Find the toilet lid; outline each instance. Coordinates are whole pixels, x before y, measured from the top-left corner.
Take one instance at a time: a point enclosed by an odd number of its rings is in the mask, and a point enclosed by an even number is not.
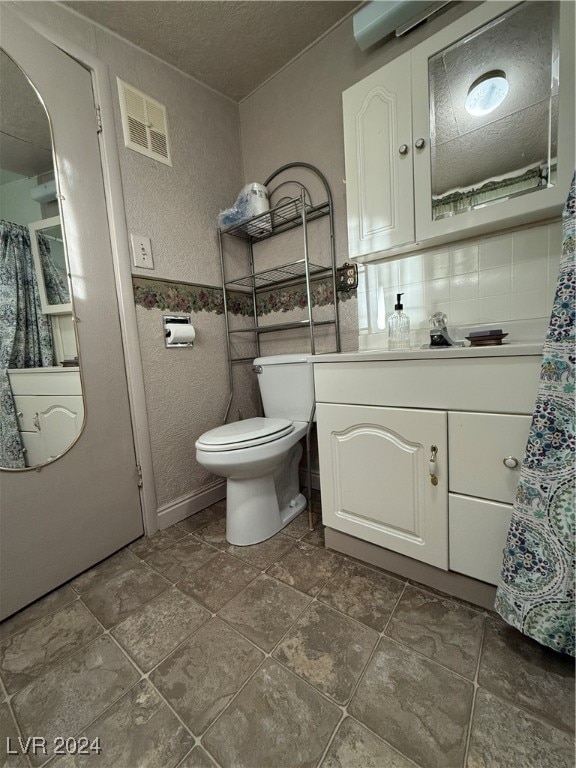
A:
[[[202,435],[196,444],[201,450],[217,451],[233,450],[263,444],[280,438],[294,431],[294,424],[288,419],[255,417],[221,426],[211,430]]]

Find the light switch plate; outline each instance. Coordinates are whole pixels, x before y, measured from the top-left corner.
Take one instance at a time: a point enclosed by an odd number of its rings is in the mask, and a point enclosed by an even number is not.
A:
[[[152,269],[154,268],[150,238],[142,235],[135,234],[131,234],[132,257],[134,266],[139,268]]]

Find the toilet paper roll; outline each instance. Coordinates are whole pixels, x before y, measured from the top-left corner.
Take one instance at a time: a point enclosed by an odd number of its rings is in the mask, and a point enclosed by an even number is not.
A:
[[[166,333],[166,339],[169,344],[176,344],[193,343],[195,338],[195,329],[191,324],[185,323],[173,323],[168,325]]]

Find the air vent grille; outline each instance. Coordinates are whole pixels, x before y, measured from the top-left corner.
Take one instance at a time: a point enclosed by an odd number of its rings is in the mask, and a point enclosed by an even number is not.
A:
[[[170,151],[168,137],[166,110],[163,105],[118,78],[118,86],[125,146],[146,156],[171,166]]]

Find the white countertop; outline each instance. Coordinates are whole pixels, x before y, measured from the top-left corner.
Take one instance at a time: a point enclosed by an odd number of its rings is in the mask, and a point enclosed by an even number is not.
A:
[[[342,363],[346,362],[408,360],[430,359],[473,358],[519,356],[541,356],[543,349],[543,342],[524,342],[522,343],[505,343],[495,346],[431,348],[424,349],[420,348],[393,351],[387,350],[368,350],[351,352],[333,353],[310,355],[309,360],[314,363]]]

